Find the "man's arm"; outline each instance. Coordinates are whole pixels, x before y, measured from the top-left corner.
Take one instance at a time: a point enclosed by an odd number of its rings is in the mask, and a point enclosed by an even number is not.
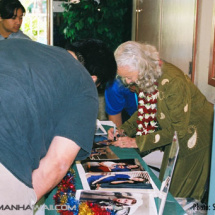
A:
[[[71,165],[75,159],[80,149],[80,148],[76,143],[69,139],[63,137],[57,136],[53,138],[53,139],[46,155],[40,162],[39,167],[38,169],[34,170],[32,175],[33,187],[35,191],[37,196],[37,200],[38,200],[45,194],[54,188],[62,179],[66,174]]]
[[[119,128],[122,124],[122,117],[121,112],[115,115],[108,115],[109,120],[116,124],[116,127]]]

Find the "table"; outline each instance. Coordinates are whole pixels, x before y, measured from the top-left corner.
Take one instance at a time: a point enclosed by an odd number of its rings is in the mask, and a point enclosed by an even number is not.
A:
[[[136,149],[130,148],[122,148],[111,146],[110,147],[115,154],[120,158],[122,159],[137,158],[140,162],[141,164],[150,175],[153,180],[158,188],[159,189],[161,185],[161,183],[159,179],[158,179],[147,165],[142,159],[138,153]],[[171,194],[169,193],[167,197],[167,199],[164,210],[164,215],[182,215],[186,214],[184,210],[182,208],[177,202]],[[45,200],[45,205],[50,206],[50,205],[54,205],[53,195],[55,194],[57,189],[54,189],[47,197]],[[76,182],[76,189],[82,189],[82,185],[79,177],[77,173]],[[53,210],[45,210],[45,215],[58,215],[60,214]],[[73,167],[76,172],[77,172],[76,166],[74,164]]]

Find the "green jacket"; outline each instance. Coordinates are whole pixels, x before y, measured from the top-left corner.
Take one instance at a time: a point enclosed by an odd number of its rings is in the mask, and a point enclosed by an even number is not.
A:
[[[181,70],[169,63],[164,63],[162,67],[163,74],[158,81],[158,86],[159,94],[157,104],[157,120],[160,126],[160,130],[150,134],[136,137],[136,141],[139,149],[142,152],[162,147],[164,147],[164,157],[162,163],[160,175],[160,180],[162,180],[164,173],[167,164],[170,146],[173,137],[174,131],[177,131],[180,149],[171,183],[170,191],[173,196],[178,197],[189,197],[201,200],[205,192],[205,186],[209,177],[210,165],[210,161],[212,138],[213,110],[213,106],[207,101],[205,97],[191,81]],[[128,136],[135,136],[137,124],[137,112],[132,115],[132,117],[121,126],[121,127]]]

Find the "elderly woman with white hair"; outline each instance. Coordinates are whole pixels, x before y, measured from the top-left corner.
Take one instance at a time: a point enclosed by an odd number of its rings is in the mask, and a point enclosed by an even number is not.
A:
[[[177,130],[180,148],[171,184],[170,191],[175,197],[188,197],[203,201],[207,195],[207,187],[209,175],[212,138],[212,132],[213,106],[207,101],[205,97],[182,71],[170,63],[160,61],[159,54],[155,47],[133,41],[129,41],[122,44],[116,49],[115,53],[118,69],[118,74],[126,85],[136,84],[138,94],[138,111],[127,121],[119,128],[116,134],[111,128],[108,132],[109,139],[114,139],[114,135],[119,134],[125,133],[115,141],[113,145],[123,148],[139,148],[140,152],[162,148],[164,149],[164,156],[159,177],[162,180],[167,163],[170,148],[174,133]]]

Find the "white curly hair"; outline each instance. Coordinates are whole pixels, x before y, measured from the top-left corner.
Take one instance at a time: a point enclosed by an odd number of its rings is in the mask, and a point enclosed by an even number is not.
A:
[[[115,53],[114,53],[118,68],[119,67],[128,67],[130,72],[134,71],[138,71],[138,79],[136,82],[137,86],[142,90],[147,93],[153,93],[156,87],[155,84],[160,76],[162,75],[162,73],[160,65],[160,59],[159,54],[157,50],[154,46],[147,44],[142,43],[133,41],[127,41],[119,46],[115,51]],[[126,79],[122,78],[122,81],[126,84],[125,80]]]

